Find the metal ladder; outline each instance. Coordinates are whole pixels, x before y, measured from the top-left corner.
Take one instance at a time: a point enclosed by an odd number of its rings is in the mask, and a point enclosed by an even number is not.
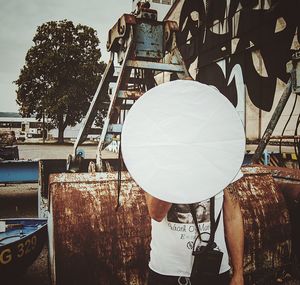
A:
[[[74,146],[73,159],[78,157],[77,150],[78,146],[86,140],[88,135],[93,134],[100,134],[100,128],[94,128],[93,125],[99,111],[99,107],[103,102],[110,89],[111,84],[115,83],[114,91],[111,97],[106,117],[104,121],[96,155],[96,171],[103,171],[103,163],[101,155],[101,151],[113,141],[120,141],[120,137],[125,116],[127,112],[137,99],[143,95],[146,91],[157,85],[156,77],[168,76],[172,79],[182,79],[190,77],[176,44],[175,32],[178,31],[177,23],[172,21],[165,21],[161,22],[157,21],[157,12],[151,9],[141,7],[136,15],[130,14],[124,14],[117,22],[109,32],[107,44],[107,50],[111,52],[110,58],[103,76],[94,96],[89,109],[86,115]],[[115,71],[114,59],[116,53],[120,66],[120,70],[118,76],[114,75]]]

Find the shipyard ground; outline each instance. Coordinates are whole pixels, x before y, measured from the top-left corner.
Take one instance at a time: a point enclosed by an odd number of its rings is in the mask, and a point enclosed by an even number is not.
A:
[[[0,217],[3,218],[34,217],[38,217],[38,202],[37,193],[38,183],[33,184],[12,184],[8,185],[0,184]],[[7,285],[50,285],[51,283],[48,268],[48,249],[46,245],[38,258],[28,269],[24,274],[17,276],[13,276],[8,280],[4,281],[0,276],[0,284]],[[73,147],[69,146],[59,146],[55,145],[51,146],[44,146],[25,145],[19,146],[20,154],[20,158],[27,159],[46,158],[66,158],[68,153],[71,153]],[[95,154],[95,147],[89,147],[84,149],[87,157],[93,157]],[[294,285],[300,285],[300,281],[290,280],[283,283],[277,283],[275,284]]]

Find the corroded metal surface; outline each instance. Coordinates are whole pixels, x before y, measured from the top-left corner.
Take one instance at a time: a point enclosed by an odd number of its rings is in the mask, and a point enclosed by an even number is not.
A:
[[[146,278],[146,270],[149,258],[150,224],[143,194],[129,176],[123,175],[121,184],[122,188],[120,198],[121,206],[116,212],[117,198],[117,173],[97,173],[93,174],[68,174],[52,175],[50,185],[50,244],[52,255],[52,275],[56,280],[55,284],[143,284]]]
[[[258,276],[262,276],[283,268],[290,263],[291,245],[291,231],[288,211],[286,205],[283,195],[276,185],[271,172],[266,167],[260,166],[243,167],[244,177],[236,182],[234,186],[238,193],[244,222],[245,238],[245,244],[244,267],[245,274],[250,274],[254,273]]]
[[[300,214],[300,169],[275,168],[270,167],[270,170],[276,183],[286,199],[287,207],[289,211],[291,225],[292,249],[292,259],[300,261],[300,242],[299,244],[300,236],[300,218],[299,220]]]
[[[271,167],[269,168],[276,183],[287,199],[292,201],[296,203],[300,203],[300,170],[298,169],[281,168],[277,167]]]
[[[149,254],[150,230],[150,221],[142,192],[126,172],[122,174],[121,206],[116,213],[115,209],[117,202],[117,173],[100,173],[62,174],[52,175],[50,181],[50,216],[49,221],[50,257],[54,284],[145,284]],[[276,185],[269,169],[261,166],[243,167],[244,177],[233,185],[238,194],[244,219],[245,235],[245,252],[244,263],[245,273],[249,276],[270,271],[275,272],[290,263],[291,244],[289,216],[283,196]]]
[[[268,167],[269,170],[272,174],[274,178],[280,178],[286,180],[291,180],[298,181],[299,184],[300,182],[300,170],[298,169],[294,169],[282,167]]]

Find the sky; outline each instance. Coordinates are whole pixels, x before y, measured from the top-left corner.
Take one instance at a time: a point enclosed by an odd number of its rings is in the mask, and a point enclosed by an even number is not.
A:
[[[18,79],[22,67],[24,66],[26,53],[33,44],[32,40],[36,32],[38,26],[49,21],[56,21],[65,19],[73,21],[74,24],[81,24],[89,26],[96,30],[99,39],[102,56],[101,60],[107,62],[109,58],[109,54],[106,50],[106,44],[108,31],[115,23],[122,14],[131,12],[132,8],[132,0],[39,0],[0,0],[0,112],[18,112],[18,105],[15,103],[17,86],[12,82]]]

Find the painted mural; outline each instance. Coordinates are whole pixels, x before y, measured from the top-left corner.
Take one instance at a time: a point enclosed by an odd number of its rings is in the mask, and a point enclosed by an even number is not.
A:
[[[286,64],[290,59],[295,49],[299,49],[300,35],[300,0],[294,0],[189,0],[185,0],[180,13],[179,24],[180,32],[177,36],[177,42],[184,59],[188,66],[194,68],[196,80],[215,86],[237,107],[239,93],[244,91],[245,85],[250,99],[257,108],[266,111],[270,111],[273,104],[278,78],[286,84],[290,75],[286,73]]]

